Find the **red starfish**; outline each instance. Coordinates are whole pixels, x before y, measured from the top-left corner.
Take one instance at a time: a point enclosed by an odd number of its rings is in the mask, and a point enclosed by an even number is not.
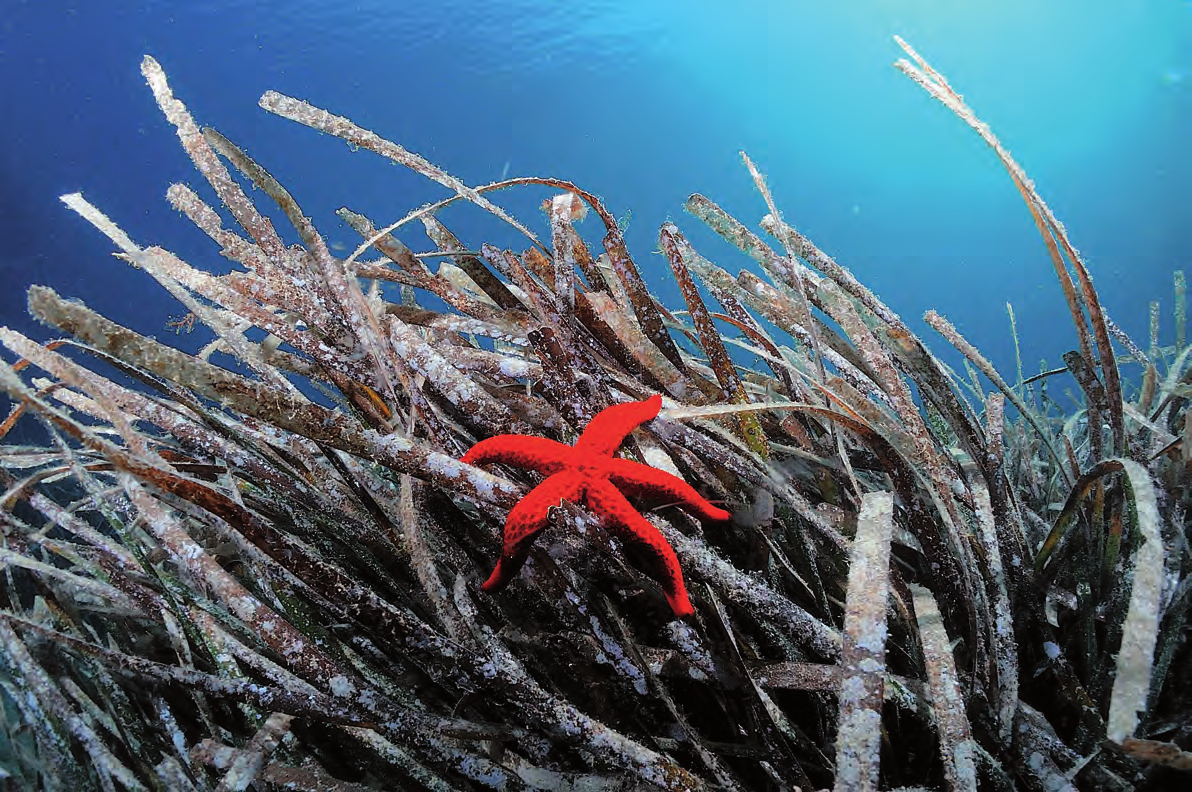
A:
[[[475,444],[462,458],[462,462],[475,465],[497,462],[535,470],[548,477],[519,501],[509,513],[505,526],[503,552],[493,572],[481,588],[486,591],[499,591],[517,574],[527,557],[535,537],[549,522],[549,509],[562,501],[583,502],[602,518],[603,525],[620,538],[647,551],[658,572],[660,584],[676,616],[683,617],[694,613],[685,587],[678,559],[661,532],[636,511],[624,494],[653,496],[680,505],[703,520],[727,520],[730,513],[711,504],[680,478],[661,470],[613,455],[628,434],[639,425],[656,417],[661,409],[661,396],[655,395],[644,401],[625,403],[605,408],[591,420],[573,447],[546,438],[518,435],[498,435]]]

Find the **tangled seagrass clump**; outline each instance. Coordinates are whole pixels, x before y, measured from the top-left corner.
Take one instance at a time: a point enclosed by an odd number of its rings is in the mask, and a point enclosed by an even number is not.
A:
[[[345,208],[338,215],[366,240],[348,259],[337,259],[288,191],[221,134],[197,126],[151,57],[142,68],[160,107],[238,230],[188,186],[172,185],[168,199],[240,266],[219,277],[132,239],[78,194],[63,200],[112,239],[124,259],[156,278],[213,337],[199,356],[183,353],[38,286],[29,290],[30,311],[68,337],[45,345],[1,328],[0,383],[16,405],[0,432],[33,413],[49,432],[44,446],[0,445],[4,540],[0,553],[0,763],[10,789],[584,790],[1155,789],[1192,778],[1192,687],[1187,617],[1192,591],[1187,533],[1191,377],[1179,274],[1174,347],[1160,347],[1155,312],[1148,352],[1131,343],[1105,316],[1082,261],[1022,170],[942,78],[901,41],[910,58],[897,65],[986,139],[1007,169],[1042,233],[1075,323],[1077,347],[1062,369],[1008,383],[937,313],[926,320],[965,355],[966,377],[945,367],[886,305],[781,218],[756,167],[745,161],[770,211],[761,222],[776,248],[699,194],[686,207],[758,266],[734,276],[697,253],[673,223],[659,238],[687,306],[670,312],[646,288],[615,220],[594,196],[565,181],[525,177],[472,188],[397,145],[307,103],[269,91],[260,106],[412,168],[454,192],[384,228]],[[660,393],[664,411],[626,440],[623,454],[676,474],[734,513],[732,524],[703,526],[672,506],[648,514],[678,554],[696,614],[677,621],[634,548],[614,547],[592,514],[564,504],[518,580],[494,597],[478,589],[497,559],[504,515],[538,480],[516,468],[477,469],[458,460],[475,441],[499,433],[536,434],[569,443],[603,407]],[[460,200],[499,216],[529,240],[524,253],[459,242],[438,215]],[[494,191],[527,185],[550,186],[548,244],[489,200]],[[276,202],[301,241],[288,246],[241,188],[246,180]],[[1046,391],[1049,377],[1073,379],[1084,405],[1066,415]],[[574,226],[589,206],[606,230],[597,256]],[[393,234],[417,221],[435,249],[416,254]],[[1118,368],[1139,364],[1138,388],[1126,393]]]

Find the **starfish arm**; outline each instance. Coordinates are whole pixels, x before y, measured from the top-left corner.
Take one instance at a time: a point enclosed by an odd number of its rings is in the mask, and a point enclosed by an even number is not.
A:
[[[609,479],[618,488],[630,495],[643,495],[660,502],[677,504],[701,520],[722,521],[730,518],[730,512],[713,505],[682,479],[658,468],[624,459],[614,458],[606,463]]]
[[[649,556],[656,571],[656,577],[675,615],[681,618],[695,613],[685,587],[678,558],[669,544],[659,530],[637,512],[621,492],[608,481],[598,479],[589,482],[586,491],[585,500],[591,510],[601,516],[603,525],[623,540],[643,550]]]
[[[502,554],[489,578],[480,587],[487,592],[499,591],[511,581],[520,570],[538,533],[546,526],[549,520],[549,509],[563,501],[576,501],[584,485],[584,480],[569,471],[550,476],[528,493],[510,510],[504,528]]]
[[[476,443],[460,460],[466,464],[480,465],[492,462],[498,462],[539,472],[545,475],[550,475],[561,471],[570,464],[574,451],[572,447],[541,437],[505,434],[492,437]]]
[[[661,409],[661,397],[656,394],[645,400],[614,405],[603,410],[592,418],[576,443],[575,448],[587,455],[593,454],[611,456],[634,428],[656,417]]]

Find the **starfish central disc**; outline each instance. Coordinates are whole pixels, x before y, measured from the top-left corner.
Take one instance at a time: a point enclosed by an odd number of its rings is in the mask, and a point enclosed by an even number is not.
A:
[[[522,566],[537,535],[549,522],[549,509],[563,501],[585,504],[616,537],[645,551],[675,615],[683,618],[694,612],[685,587],[678,558],[662,534],[632,506],[625,495],[650,497],[677,504],[701,520],[728,520],[730,513],[711,504],[682,479],[657,468],[612,456],[627,436],[638,426],[656,417],[661,409],[661,396],[655,395],[646,400],[615,405],[602,410],[589,423],[573,447],[542,437],[519,435],[498,435],[475,444],[460,460],[475,465],[497,462],[537,471],[547,477],[512,508],[505,523],[502,554],[489,578],[481,586],[486,591],[497,592],[510,582]]]

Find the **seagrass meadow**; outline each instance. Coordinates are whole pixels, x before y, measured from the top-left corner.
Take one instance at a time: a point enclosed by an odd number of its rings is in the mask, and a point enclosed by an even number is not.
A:
[[[29,311],[62,337],[44,344],[1,328],[0,382],[14,406],[1,427],[0,764],[6,789],[323,790],[1162,790],[1192,783],[1192,654],[1187,617],[1192,595],[1187,527],[1192,385],[1181,273],[1176,273],[1174,330],[1153,308],[1148,343],[1135,344],[1106,316],[1082,259],[1028,177],[942,76],[903,42],[899,68],[988,142],[1038,226],[1074,324],[1065,368],[1004,378],[937,312],[925,316],[964,367],[949,367],[849,271],[784,221],[757,166],[743,160],[769,210],[756,232],[701,194],[689,197],[683,222],[708,226],[739,251],[735,260],[710,262],[668,221],[658,239],[686,305],[663,306],[645,285],[613,214],[591,193],[558,178],[516,178],[474,187],[346,118],[271,91],[260,107],[414,170],[453,193],[396,220],[338,211],[362,243],[339,259],[287,189],[224,135],[198,126],[151,57],[141,67],[163,113],[222,209],[181,183],[166,195],[234,267],[220,276],[133,238],[78,193],[62,199],[185,306],[185,323],[210,343],[189,355],[37,285],[28,290]],[[634,503],[676,552],[695,614],[676,619],[650,557],[581,505],[559,502],[519,576],[498,593],[479,588],[501,555],[506,515],[542,478],[514,465],[461,463],[469,447],[496,434],[539,436],[570,445],[603,408],[657,395],[663,410],[625,439],[620,455],[679,476],[733,519],[701,523],[669,503]],[[490,212],[526,238],[520,252],[455,236],[440,214]],[[497,204],[502,191],[550,188],[543,238]],[[35,446],[11,441],[18,420],[42,423],[48,440]],[[293,228],[280,233],[264,203]]]

